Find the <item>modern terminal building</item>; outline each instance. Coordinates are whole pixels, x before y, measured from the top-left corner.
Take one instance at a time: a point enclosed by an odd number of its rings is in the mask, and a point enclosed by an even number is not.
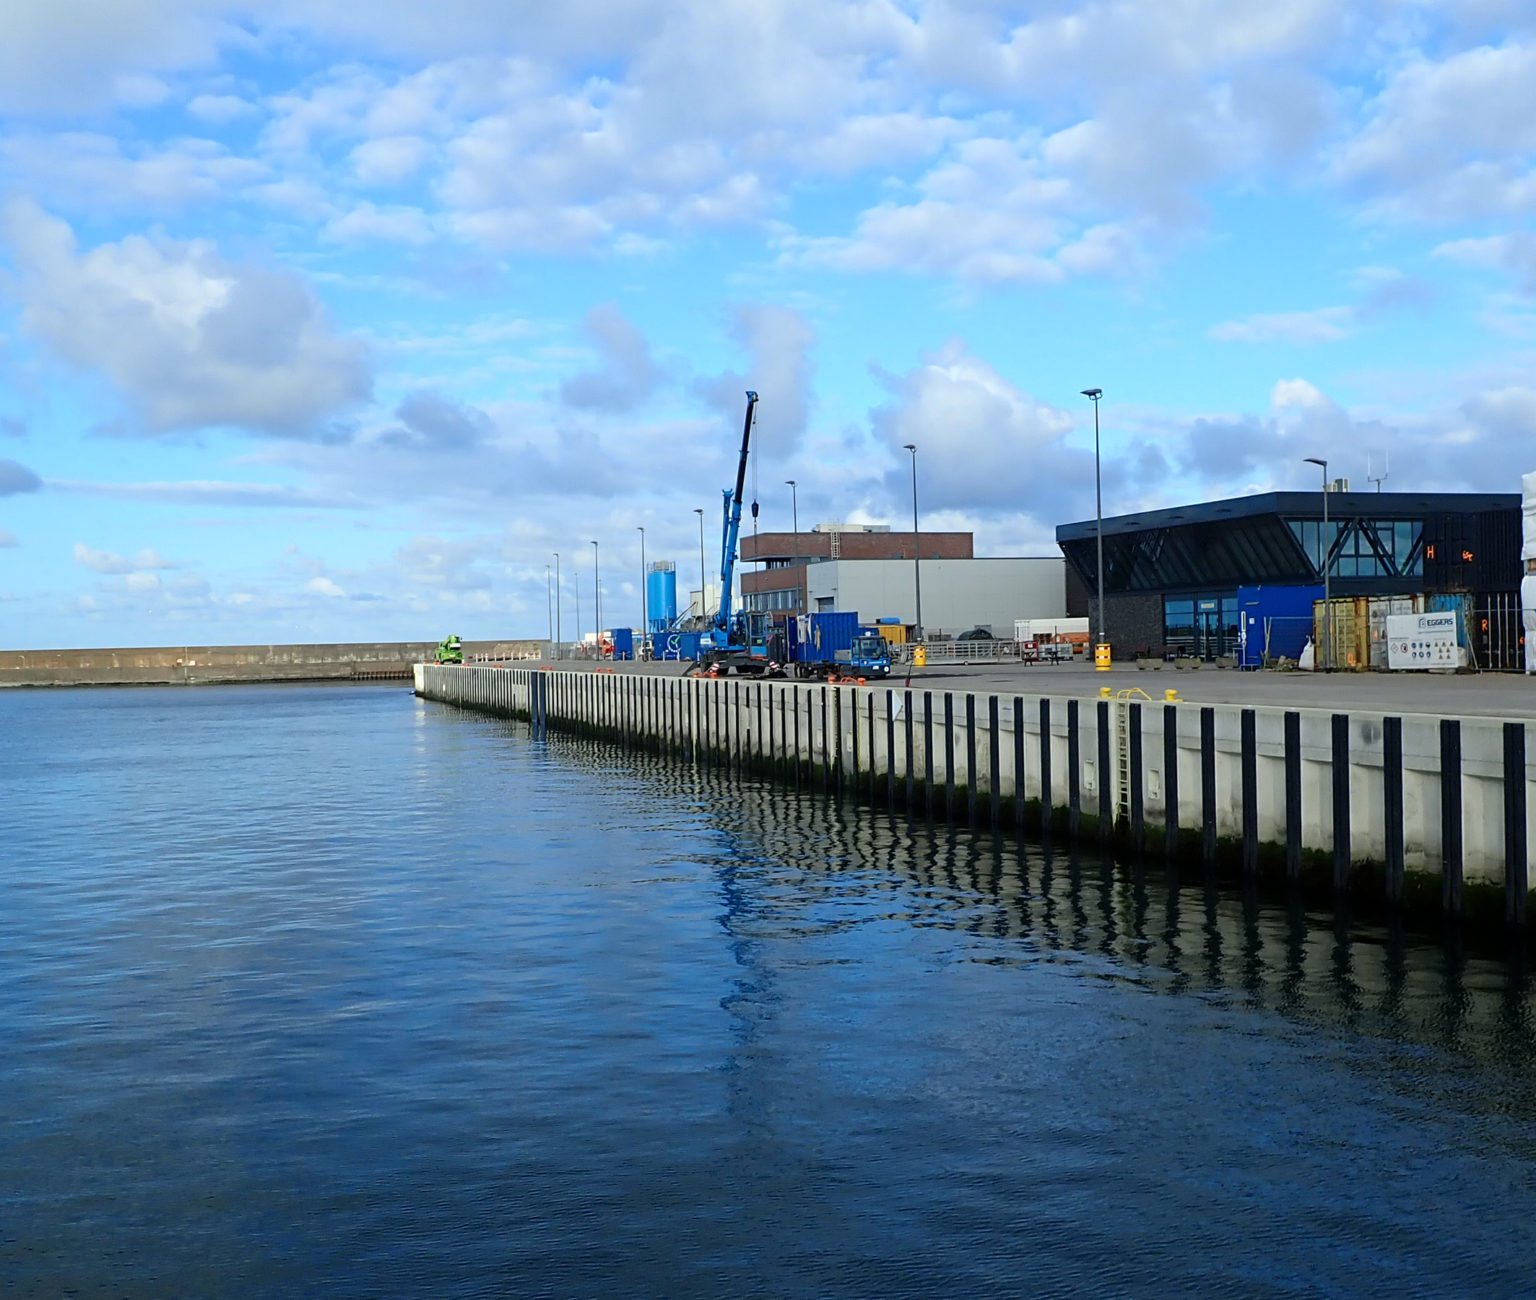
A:
[[[1333,598],[1427,595],[1463,610],[1467,644],[1478,664],[1513,668],[1520,662],[1521,498],[1518,493],[1356,493],[1339,479],[1325,496],[1320,492],[1276,492],[1103,519],[1105,631],[1116,658],[1173,653],[1205,658],[1237,656],[1248,628],[1269,625],[1286,630],[1287,654],[1311,628],[1312,603],[1323,595],[1325,569]],[[1089,615],[1097,632],[1097,526],[1091,519],[1058,526],[1057,539],[1070,569],[1089,594]]]
[[[976,557],[971,532],[893,532],[888,525],[820,524],[806,532],[767,532],[741,539],[742,561],[762,563],[763,569],[742,573],[742,597],[746,608],[783,616],[831,610],[856,611],[865,619],[894,618],[907,625],[916,625],[918,585],[921,589],[923,626],[927,635],[955,635],[979,626],[1011,639],[1015,620],[1086,614],[1087,595],[1061,556],[1025,557]]]

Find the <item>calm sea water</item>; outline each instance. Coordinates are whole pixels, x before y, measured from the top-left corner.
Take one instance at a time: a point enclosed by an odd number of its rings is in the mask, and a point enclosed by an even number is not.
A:
[[[1518,972],[1387,934],[1366,936],[1164,875],[1120,873],[561,737],[532,744],[523,728],[420,702],[392,686],[0,693],[0,1294],[7,1296],[1529,1296],[1536,1287],[1528,1236],[1536,1173],[1536,1048],[1532,996]]]

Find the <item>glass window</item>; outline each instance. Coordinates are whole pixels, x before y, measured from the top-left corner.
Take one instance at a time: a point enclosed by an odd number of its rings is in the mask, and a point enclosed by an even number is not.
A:
[[[1290,520],[1289,526],[1318,575],[1323,572],[1325,543],[1331,549],[1339,534],[1340,526],[1337,521],[1330,520],[1325,531],[1321,520]]]
[[[1188,653],[1193,651],[1195,636],[1195,602],[1189,599],[1165,600],[1165,619],[1164,638],[1166,646]]]

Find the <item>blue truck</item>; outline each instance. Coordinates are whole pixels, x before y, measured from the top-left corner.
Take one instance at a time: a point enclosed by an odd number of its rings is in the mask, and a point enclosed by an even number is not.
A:
[[[860,625],[857,613],[839,612],[822,612],[788,619],[785,624],[785,660],[788,670],[798,677],[827,679],[836,676],[885,678],[891,671],[890,646],[875,626]]]

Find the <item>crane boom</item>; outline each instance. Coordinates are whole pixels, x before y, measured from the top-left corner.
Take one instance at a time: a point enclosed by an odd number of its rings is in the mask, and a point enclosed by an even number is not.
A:
[[[721,581],[720,604],[705,638],[710,647],[717,651],[745,648],[745,637],[732,637],[732,588],[736,561],[751,434],[758,397],[755,391],[748,390],[738,465],[734,490],[726,494],[720,577]]]

